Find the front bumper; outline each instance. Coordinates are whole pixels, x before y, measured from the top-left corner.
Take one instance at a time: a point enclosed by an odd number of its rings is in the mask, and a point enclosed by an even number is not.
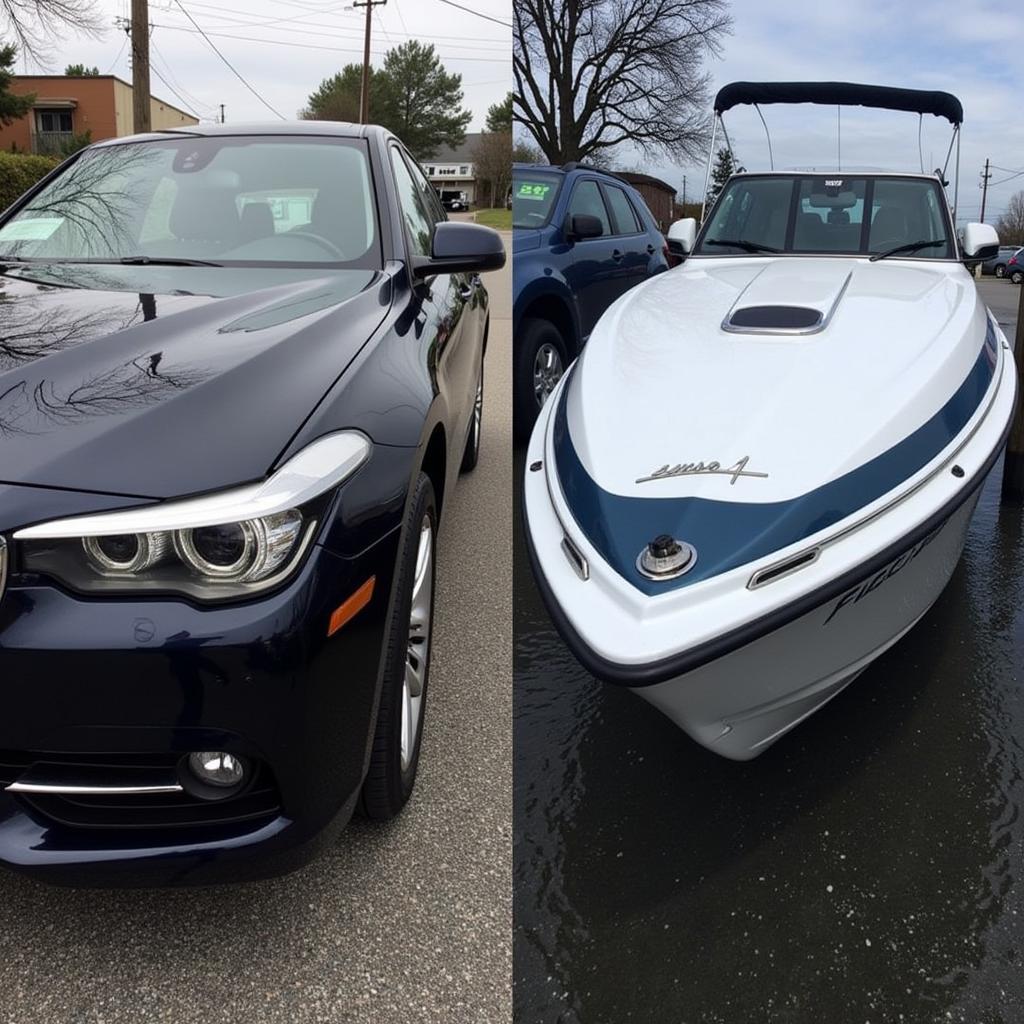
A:
[[[53,797],[0,791],[0,863],[52,882],[91,885],[199,884],[279,874],[301,865],[346,822],[355,805],[366,769],[378,696],[379,662],[399,536],[397,528],[355,557],[346,558],[314,545],[300,572],[283,589],[245,604],[204,607],[173,599],[89,599],[67,593],[41,579],[14,577],[0,607],[0,678],[6,714],[0,717],[0,783],[7,785],[30,763],[86,765],[92,771],[150,764],[173,765],[186,751],[217,749],[241,755],[259,767],[249,791],[221,801],[199,801],[182,795],[123,798]],[[341,630],[327,637],[330,613],[372,576],[376,578],[371,601]]]

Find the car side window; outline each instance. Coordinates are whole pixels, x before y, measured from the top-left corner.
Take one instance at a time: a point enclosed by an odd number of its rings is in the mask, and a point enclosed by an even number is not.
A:
[[[602,223],[602,236],[612,235],[612,231],[607,211],[597,181],[587,179],[577,183],[571,196],[568,208],[568,216],[581,215],[589,215],[597,218]]]
[[[624,190],[615,186],[605,185],[604,190],[611,212],[616,234],[624,235],[637,234],[642,230],[635,212]]]
[[[433,231],[438,218],[434,212],[427,192],[418,184],[404,158],[397,148],[392,147],[390,152],[394,172],[399,204],[405,224],[412,255],[429,256],[431,252]],[[429,183],[425,189],[430,190]]]

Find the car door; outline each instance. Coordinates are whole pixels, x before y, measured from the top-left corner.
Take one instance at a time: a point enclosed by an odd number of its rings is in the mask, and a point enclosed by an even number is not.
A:
[[[566,278],[577,303],[582,338],[586,340],[603,311],[626,289],[621,240],[615,235],[609,213],[596,178],[582,177],[575,182],[567,203],[564,230],[567,236],[571,218],[576,215],[588,215],[597,218],[602,224],[602,236],[571,241],[571,263],[566,270]]]
[[[622,254],[621,266],[622,272],[622,291],[628,290],[647,278],[651,272],[651,261],[657,250],[624,189],[603,181],[601,185],[612,220],[612,226]]]
[[[461,445],[468,431],[476,393],[477,375],[481,357],[482,331],[474,322],[478,285],[468,275],[460,274],[438,274],[425,280],[420,292],[425,320],[420,336],[427,346],[427,360],[448,410],[450,456],[461,452]],[[396,145],[391,145],[391,156],[399,202],[406,230],[407,242],[411,255],[430,255],[433,232],[437,223],[446,218],[432,187],[413,160]]]

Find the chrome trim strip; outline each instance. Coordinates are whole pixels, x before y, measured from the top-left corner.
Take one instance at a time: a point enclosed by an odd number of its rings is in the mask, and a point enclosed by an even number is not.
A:
[[[181,792],[183,788],[180,783],[176,783],[131,786],[132,785],[83,785],[52,783],[39,783],[15,781],[4,788],[7,792],[18,793],[81,795],[125,795]]]

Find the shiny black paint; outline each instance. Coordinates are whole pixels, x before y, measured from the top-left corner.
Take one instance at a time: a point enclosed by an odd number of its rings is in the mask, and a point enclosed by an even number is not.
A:
[[[380,651],[407,495],[432,442],[442,444],[443,466],[432,465],[438,495],[450,494],[467,437],[487,330],[488,296],[478,277],[445,272],[414,281],[387,152],[399,143],[379,129],[313,125],[314,134],[362,133],[368,142],[385,264],[377,271],[33,264],[0,265],[0,532],[54,518],[187,495],[256,479],[326,432],[355,427],[374,441],[369,461],[334,494],[310,554],[282,589],[245,603],[201,607],[184,599],[83,597],[18,569],[16,541],[7,592],[0,603],[0,665],[5,713],[0,719],[0,750],[117,753],[228,749],[269,766],[281,793],[281,816],[245,825],[132,832],[70,829],[41,817],[30,803],[0,791],[0,861],[52,881],[79,884],[190,884],[274,873],[297,866],[348,820],[366,771],[379,693]],[[372,601],[341,632],[327,638],[329,613],[371,576],[377,578]]]

